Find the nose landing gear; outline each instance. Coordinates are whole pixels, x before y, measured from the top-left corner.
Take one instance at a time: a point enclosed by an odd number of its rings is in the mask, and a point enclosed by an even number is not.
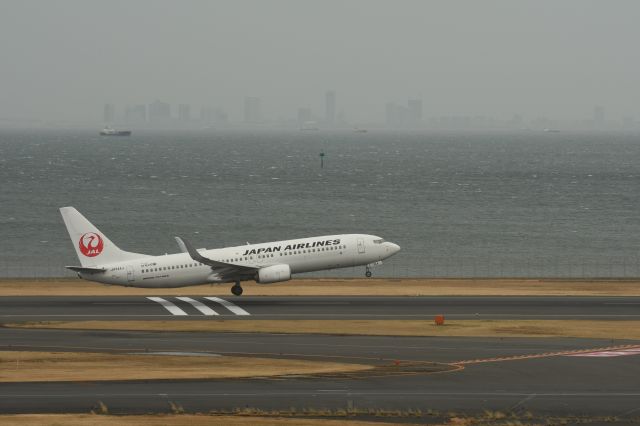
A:
[[[231,291],[233,295],[238,296],[242,295],[243,291],[239,281],[236,281],[236,282],[233,287],[232,285]]]
[[[365,267],[366,269],[365,275],[368,279],[369,278],[372,276],[371,268],[382,264],[382,261],[377,261],[366,265]]]

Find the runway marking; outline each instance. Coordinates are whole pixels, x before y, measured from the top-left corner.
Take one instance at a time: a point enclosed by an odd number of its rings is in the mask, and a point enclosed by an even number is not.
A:
[[[510,407],[509,411],[512,411],[521,406],[525,403],[531,400],[536,397],[536,394],[534,393],[522,399],[516,404],[511,407]]]
[[[561,356],[580,356],[580,354],[596,353],[601,352],[619,351],[631,349],[636,349],[640,351],[640,346],[636,345],[617,345],[619,346],[614,346],[599,348],[582,349],[534,354],[518,355],[512,356],[481,359],[464,360],[451,363],[454,365],[465,365],[485,363],[499,362],[532,359],[545,358]],[[631,353],[628,355],[637,354],[639,353]]]
[[[158,303],[166,309],[172,314],[178,316],[187,316],[188,314],[184,311],[171,302],[159,297],[147,297],[147,300],[148,299],[157,303]]]
[[[217,312],[200,302],[189,297],[177,297],[177,299],[181,300],[190,304],[193,306],[204,315],[208,316],[219,315]]]
[[[329,317],[335,319],[357,318],[362,319],[370,319],[383,318],[387,319],[402,318],[413,318],[432,319],[434,315],[428,315],[418,314],[414,315],[408,314],[356,314],[330,313],[332,314],[310,313],[287,314],[279,313],[251,314],[247,313],[242,315],[249,315],[266,319],[272,318],[312,319]],[[51,313],[53,314],[0,314],[0,318],[26,318],[31,317],[35,318],[46,317],[85,317],[89,318],[104,317],[134,318],[135,317],[165,317],[167,315],[147,314],[61,314]],[[532,318],[554,318],[568,317],[576,319],[594,317],[615,320],[629,318],[639,318],[640,314],[631,314],[627,315],[569,315],[565,316],[559,315],[540,315],[534,316],[522,315],[507,316],[506,319]],[[451,314],[446,317],[452,319],[465,319],[473,316],[462,314]],[[490,315],[486,318],[481,315],[475,318],[492,319],[497,316]]]
[[[613,357],[635,355],[640,355],[640,346],[632,347],[632,348],[616,350],[609,350],[588,352],[573,354],[566,355],[566,356],[579,357]]]
[[[236,305],[226,300],[216,297],[206,297],[204,298],[218,303],[219,303],[233,313],[239,316],[247,316],[251,315],[250,313]]]
[[[427,392],[410,392],[402,391],[394,392],[366,391],[348,390],[349,395],[358,396],[384,397],[393,396],[417,396],[485,398],[490,397],[525,397],[531,394],[524,392]],[[103,392],[92,393],[90,392],[62,394],[60,392],[53,394],[36,393],[32,394],[0,394],[0,398],[14,399],[31,398],[78,398],[90,396],[95,397],[120,397],[143,398],[158,396],[164,397],[168,394],[153,393]],[[210,392],[172,392],[171,396],[184,398],[193,397],[227,397],[260,396],[281,397],[298,396],[302,395],[313,396],[320,390],[294,390],[296,391],[240,392],[220,392],[216,393]],[[640,396],[640,392],[545,392],[535,394],[539,397],[554,398],[558,397],[591,398],[596,397],[608,399],[627,397],[636,398]]]

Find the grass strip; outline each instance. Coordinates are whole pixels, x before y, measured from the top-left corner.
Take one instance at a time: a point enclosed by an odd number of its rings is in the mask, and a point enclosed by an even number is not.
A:
[[[318,361],[248,357],[212,356],[149,355],[125,354],[61,352],[6,351],[0,351],[0,382],[67,381],[138,380],[231,378],[250,377],[264,377],[297,374],[319,374],[354,372],[374,368],[366,365]]]
[[[17,328],[70,329],[178,332],[229,332],[361,335],[431,336],[470,337],[563,337],[617,339],[640,339],[640,321],[612,320],[447,320],[443,326],[436,326],[433,321],[421,320],[222,320],[208,320],[170,321],[159,320],[157,321],[70,321],[32,322],[5,324],[4,327]]]
[[[345,424],[345,419],[313,419],[297,417],[264,417],[237,415],[238,416],[198,415],[183,414],[175,415],[124,415],[120,416],[110,415],[82,414],[21,414],[19,415],[0,415],[0,424],[34,426],[49,426],[53,425],[80,426],[90,425],[97,426],[111,426],[115,424],[126,426],[164,426],[168,425],[177,426],[185,425],[190,426],[270,426],[290,425],[295,426],[339,426]],[[349,419],[348,424],[352,426],[386,426],[399,423],[390,423],[377,421],[373,422]]]
[[[450,296],[525,296],[529,295],[574,296],[640,296],[640,280],[589,280],[547,279],[381,279],[298,279],[283,283],[264,285],[253,283],[243,283],[244,296]],[[163,296],[230,296],[230,285],[206,285],[172,289],[147,289],[105,285],[77,279],[0,279],[0,296]]]

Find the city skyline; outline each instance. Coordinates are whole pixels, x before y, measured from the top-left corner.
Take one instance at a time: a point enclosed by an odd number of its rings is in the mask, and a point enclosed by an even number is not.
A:
[[[189,117],[198,117],[200,105],[224,110],[230,122],[242,121],[245,96],[262,99],[261,119],[273,121],[295,118],[299,108],[310,108],[315,116],[325,119],[327,90],[336,92],[335,118],[342,112],[349,123],[384,122],[386,102],[406,106],[408,99],[422,99],[424,117],[483,116],[506,120],[515,115],[573,121],[590,117],[595,104],[605,106],[607,118],[640,117],[639,57],[634,52],[640,29],[636,24],[640,3],[628,1],[613,7],[605,2],[586,0],[549,1],[515,3],[504,0],[454,2],[405,1],[400,7],[394,2],[355,0],[350,2],[274,1],[163,3],[161,8],[153,1],[97,3],[67,0],[33,3],[8,0],[0,17],[0,51],[3,55],[3,72],[0,76],[0,118],[4,120],[36,120],[58,122],[92,122],[105,103],[126,107],[151,103],[155,98],[172,105],[192,105]]]
[[[614,118],[607,116],[605,107],[601,105],[594,105],[590,116],[586,115],[580,119],[564,121],[545,116],[527,117],[517,114],[507,118],[499,118],[481,115],[445,115],[425,117],[423,113],[423,100],[414,98],[408,98],[405,105],[392,102],[384,103],[384,121],[366,123],[350,122],[344,118],[344,113],[336,114],[336,93],[332,90],[326,90],[325,95],[324,115],[307,106],[300,106],[288,116],[275,120],[264,117],[263,103],[261,98],[248,96],[244,98],[244,110],[242,118],[231,119],[225,109],[203,105],[199,107],[199,115],[191,112],[198,110],[197,106],[181,103],[174,106],[168,103],[156,100],[149,104],[126,105],[119,114],[117,104],[105,103],[102,110],[102,120],[106,126],[116,124],[137,126],[182,127],[247,126],[264,125],[304,129],[316,129],[316,127],[327,129],[352,128],[356,129],[363,124],[376,127],[417,129],[422,128],[518,128],[524,130],[531,128],[547,129],[562,128],[603,129],[640,129],[640,122],[629,116]]]

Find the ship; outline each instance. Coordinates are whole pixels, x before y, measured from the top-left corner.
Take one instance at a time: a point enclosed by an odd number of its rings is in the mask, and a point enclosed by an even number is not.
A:
[[[100,131],[100,135],[103,136],[129,136],[133,133],[132,132],[131,130],[119,130],[113,129],[108,126],[107,126],[102,130]]]

